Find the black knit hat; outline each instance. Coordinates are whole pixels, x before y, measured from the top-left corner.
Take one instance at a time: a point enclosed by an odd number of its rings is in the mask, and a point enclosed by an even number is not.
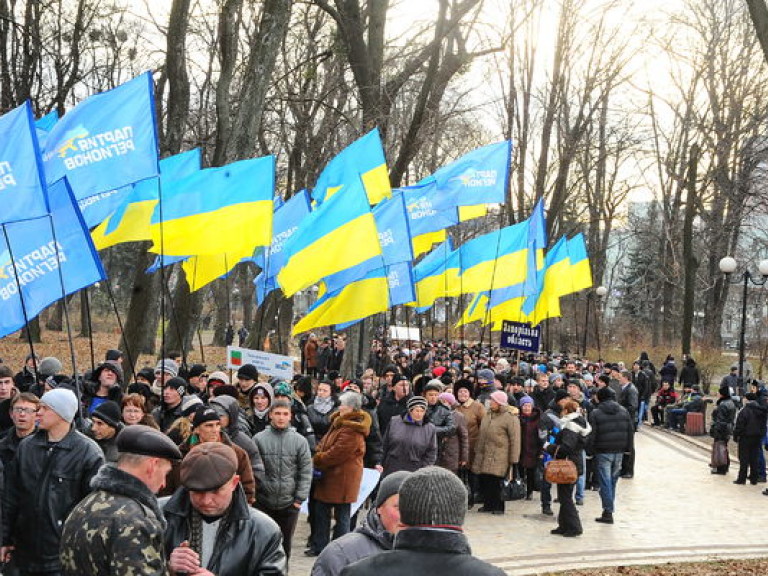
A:
[[[409,526],[426,526],[459,527],[463,525],[467,509],[467,491],[458,476],[445,469],[433,465],[416,471],[403,481],[399,491],[399,502],[401,522]]]
[[[108,400],[99,405],[92,413],[92,417],[98,418],[111,427],[117,429],[121,428],[121,412],[120,408],[116,402]]]
[[[562,400],[569,397],[568,393],[565,389],[561,388],[556,391],[554,398],[554,403],[556,404]]]
[[[240,367],[237,372],[238,379],[244,378],[251,380],[258,380],[259,375],[258,371],[254,365],[250,364],[245,364]]]
[[[194,429],[205,422],[214,421],[220,421],[220,417],[217,411],[211,407],[207,406],[200,406],[196,411],[192,419],[192,425]]]

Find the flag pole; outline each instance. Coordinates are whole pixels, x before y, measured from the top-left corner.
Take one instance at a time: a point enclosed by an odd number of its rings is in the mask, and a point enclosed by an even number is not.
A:
[[[130,345],[127,338],[125,338],[124,326],[122,322],[112,288],[108,277],[105,282],[107,289],[108,296],[112,305],[117,321],[120,332],[123,339],[123,346],[127,357],[134,383],[136,380],[136,375],[133,356],[131,352]]]
[[[95,371],[95,360],[93,336],[92,319],[91,314],[90,301],[88,293],[88,287],[86,286],[81,291],[81,295],[86,311],[87,326],[88,332],[91,367],[91,372]]]
[[[15,260],[5,224],[3,224],[2,227],[6,245],[8,246],[9,256],[13,270],[15,279],[17,285],[25,327],[27,335],[28,344],[30,349],[30,353],[33,360],[35,374],[37,374],[38,366],[37,358],[35,352],[31,332],[29,328],[29,319],[19,278]]]
[[[503,215],[503,210],[499,211],[498,233],[496,251],[495,257],[492,269],[491,280],[489,288],[489,300],[485,311],[483,323],[480,335],[480,354],[482,354],[482,349],[485,331],[486,326],[489,320],[491,307],[490,307],[498,261],[498,257],[500,250],[501,236],[501,226]],[[492,345],[492,325],[489,331],[489,339]]]
[[[48,218],[55,250],[57,263],[57,269],[61,291],[64,317],[70,351],[74,382],[75,380],[75,390],[78,400],[78,412],[81,423],[83,420],[83,409],[81,399],[81,391],[80,380],[77,371],[75,351],[70,321],[66,299],[66,292],[63,275],[61,268],[61,259],[59,249],[59,244],[56,235],[55,227],[51,216],[49,213]],[[10,251],[10,242],[9,244],[9,253]]]
[[[161,340],[160,357],[161,361],[165,359],[165,347],[166,343],[165,326],[166,315],[165,306],[165,269],[164,246],[164,223],[163,206],[162,179],[158,177],[158,203],[160,239],[160,279],[161,287],[160,291],[161,335]],[[161,393],[161,410],[165,409],[164,400],[163,402]]]

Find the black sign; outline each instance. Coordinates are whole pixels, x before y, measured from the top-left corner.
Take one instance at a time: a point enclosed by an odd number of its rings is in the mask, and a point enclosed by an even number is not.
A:
[[[505,348],[514,349],[531,352],[539,352],[540,334],[540,330],[539,326],[533,327],[528,324],[510,321],[503,321],[500,347]]]

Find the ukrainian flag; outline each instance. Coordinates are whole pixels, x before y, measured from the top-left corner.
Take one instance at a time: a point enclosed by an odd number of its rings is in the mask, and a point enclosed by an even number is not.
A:
[[[200,170],[200,149],[194,149],[164,159],[159,162],[160,170],[160,179],[150,179],[137,182],[121,206],[108,218],[92,231],[91,236],[98,251],[114,245],[126,242],[151,240],[150,226],[151,218],[159,197],[159,186],[170,186],[171,182],[184,178]]]
[[[291,296],[297,292],[314,284],[326,277],[357,265],[382,254],[376,223],[360,178],[354,178],[346,183],[343,189],[329,198],[304,219],[299,228],[284,245],[286,264],[277,275],[277,280],[286,296]]]
[[[459,250],[452,250],[452,244],[449,240],[439,246],[424,258],[413,270],[414,282],[416,289],[416,302],[410,305],[420,309],[427,309],[432,306],[437,299],[461,295],[460,270],[460,255]]]
[[[382,268],[371,272],[363,278],[348,285],[337,291],[324,293],[307,314],[294,327],[292,331],[293,336],[318,327],[352,323],[375,314],[386,311],[389,307],[389,294],[386,270]]]
[[[580,233],[567,241],[567,249],[570,265],[571,293],[576,292],[591,287],[593,284],[591,269],[583,234]]]
[[[570,264],[566,247],[567,242],[564,235],[546,254],[544,271],[541,277],[541,285],[537,295],[529,296],[523,305],[523,311],[531,320],[531,324],[536,325],[549,317],[557,317],[561,315],[560,304],[560,296],[570,292],[570,284],[569,280]]]
[[[426,233],[421,235],[415,236],[412,239],[412,246],[414,257],[415,258],[430,251],[433,245],[439,243],[447,241],[447,231],[443,229],[435,232]]]
[[[463,222],[486,216],[488,212],[488,206],[485,204],[478,204],[480,205],[460,206],[458,208],[459,221]]]
[[[156,206],[152,219],[151,233],[153,242],[153,251],[170,255],[216,255],[232,253],[252,255],[256,246],[267,246],[271,244],[272,234],[273,201],[275,182],[275,161],[273,155],[233,163],[223,167],[206,169],[174,183],[163,191],[162,206]]]
[[[528,236],[528,220],[490,233],[471,240],[460,247],[462,268],[461,273],[461,293],[477,293],[524,283],[528,272],[527,246]]]
[[[354,142],[331,159],[318,178],[312,194],[313,200],[319,205],[331,198],[337,192],[354,180],[361,179],[370,205],[378,204],[382,200],[391,196],[391,189],[384,152],[378,128],[376,128]]]
[[[191,292],[197,291],[217,279],[227,275],[232,269],[244,259],[252,256],[253,249],[250,252],[240,253],[235,252],[215,255],[200,255],[187,258],[182,264],[182,268],[185,274],[188,285]]]

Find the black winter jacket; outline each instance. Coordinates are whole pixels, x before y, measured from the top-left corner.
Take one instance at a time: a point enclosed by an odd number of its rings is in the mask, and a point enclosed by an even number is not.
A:
[[[463,533],[449,529],[427,528],[407,528],[400,531],[396,537],[394,549],[367,558],[347,567],[341,572],[342,576],[398,576],[410,574],[439,574],[443,576],[500,576],[504,574],[502,570],[472,556],[467,538]]]
[[[738,414],[733,432],[733,439],[738,442],[741,437],[757,437],[762,438],[766,433],[766,420],[768,416],[768,409],[760,405],[755,401],[750,401]]]
[[[103,452],[94,441],[72,428],[68,434],[57,443],[49,445],[47,433],[41,430],[22,440],[16,453],[16,458],[7,473],[7,480],[3,494],[3,545],[16,545],[14,556],[19,567],[32,572],[60,571],[59,546],[64,522],[71,511],[91,490],[91,481],[104,461]]]
[[[713,439],[723,441],[728,441],[733,431],[737,409],[732,399],[730,397],[726,398],[722,398],[717,402],[717,406],[712,414],[712,422],[710,428],[710,435]]]
[[[555,438],[555,443],[548,445],[546,449],[548,453],[557,459],[563,459],[567,458],[574,462],[580,476],[583,472],[583,452],[587,444],[591,429],[590,425],[586,421],[578,412],[574,412],[565,416],[561,420],[561,428]]]
[[[282,546],[282,539],[279,527],[269,516],[248,506],[245,495],[239,485],[233,495],[233,501],[226,516],[222,518],[217,535],[213,553],[206,568],[218,576],[265,576],[270,575],[281,576],[286,573],[286,559]],[[167,524],[164,541],[165,551],[169,558],[172,551],[190,537],[189,531],[191,512],[191,506],[188,491],[182,486],[167,500],[162,500],[164,514]]]
[[[377,409],[377,413],[380,431],[382,438],[385,436],[388,428],[393,416],[401,416],[405,414],[407,410],[407,403],[411,396],[410,394],[404,397],[399,401],[394,398],[394,393],[388,393],[381,401]]]
[[[599,453],[627,453],[632,450],[634,438],[634,424],[626,409],[613,400],[607,400],[599,403],[589,416],[589,421],[592,428],[592,432],[587,443],[587,453],[591,455]]]

